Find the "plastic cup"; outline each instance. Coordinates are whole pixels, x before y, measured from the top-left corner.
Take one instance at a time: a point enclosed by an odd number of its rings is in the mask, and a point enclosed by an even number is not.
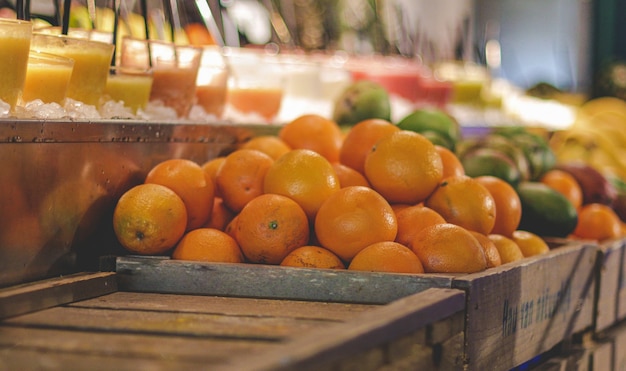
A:
[[[26,76],[32,32],[32,22],[0,18],[0,99],[14,107],[22,93]]]
[[[177,45],[173,43],[160,41],[139,39],[126,37],[122,40],[121,65],[127,67],[152,68],[153,74],[153,83],[150,97],[150,101],[159,101],[164,105],[175,110],[179,117],[186,117],[190,111],[195,101],[196,84],[202,53],[202,48],[190,46]]]
[[[31,51],[29,56],[26,77],[22,97],[22,102],[29,102],[36,99],[40,99],[45,103],[53,103],[63,104],[66,97],[74,66],[74,60],[66,57],[35,51]]]
[[[97,105],[104,92],[115,45],[107,43],[61,35],[34,33],[32,37],[32,49],[52,54],[60,55],[74,60],[74,67],[68,90],[67,97],[90,105]]]
[[[111,67],[105,90],[105,97],[117,101],[122,101],[126,107],[131,108],[135,113],[140,109],[144,109],[149,101],[153,80],[152,69],[129,67],[117,67]]]
[[[228,66],[220,48],[216,47],[204,47],[203,51],[196,83],[196,96],[197,104],[203,108],[206,113],[214,115],[219,118],[223,115],[226,104],[229,70]]]

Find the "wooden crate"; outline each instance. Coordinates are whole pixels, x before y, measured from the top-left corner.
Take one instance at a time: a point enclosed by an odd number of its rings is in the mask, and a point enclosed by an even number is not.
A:
[[[593,321],[595,273],[597,246],[578,242],[570,242],[543,255],[525,259],[515,264],[509,264],[483,272],[454,278],[451,287],[465,290],[467,299],[466,318],[465,361],[469,370],[508,370],[550,350],[558,344],[576,334],[591,328]]]
[[[0,324],[0,369],[90,369],[136,370],[141,369],[282,370],[395,370],[400,369],[459,370],[463,368],[462,357],[465,298],[461,290],[431,288],[382,304],[342,303],[338,296],[334,302],[317,301],[310,295],[306,302],[301,300],[123,291],[116,283],[119,273],[84,274],[1,290],[0,299],[3,308],[16,301],[22,304],[5,311]],[[363,274],[364,283],[388,290],[388,283],[376,286],[377,275]],[[320,271],[319,280],[330,272]]]
[[[622,239],[600,244],[598,249],[597,286],[597,290],[594,329],[597,332],[603,331],[626,317],[626,287],[623,282],[624,272],[624,251],[626,248],[626,240]]]

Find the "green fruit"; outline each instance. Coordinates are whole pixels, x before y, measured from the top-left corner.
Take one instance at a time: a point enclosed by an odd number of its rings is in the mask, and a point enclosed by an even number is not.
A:
[[[566,237],[574,231],[578,220],[577,210],[567,198],[557,191],[542,183],[529,181],[520,183],[517,188],[518,193],[522,206],[522,216],[518,229],[528,231],[542,236],[557,237]]]
[[[520,174],[520,180],[529,180],[530,176],[530,169],[528,161],[522,149],[516,146],[514,142],[508,138],[497,134],[489,134],[481,137],[461,140],[457,145],[457,157],[462,158],[469,152],[479,148],[490,148],[498,151],[510,158],[516,166]]]
[[[333,120],[340,125],[354,125],[359,122],[368,119],[376,118],[391,121],[391,106],[389,94],[383,86],[377,83],[366,80],[360,80],[353,83],[344,90],[336,101],[334,107],[333,116]]]
[[[473,177],[488,175],[494,176],[504,180],[515,188],[521,180],[521,174],[515,163],[507,156],[501,152],[494,149],[484,147],[475,149],[466,153],[460,160],[465,170],[466,175]]]
[[[459,123],[451,116],[444,111],[433,107],[429,108],[421,108],[414,111],[406,116],[396,124],[401,129],[422,133],[428,131],[433,131],[438,133],[448,140],[454,148],[461,137],[461,132]]]
[[[556,157],[547,140],[541,136],[530,132],[525,127],[508,127],[495,129],[493,133],[506,137],[522,150],[529,164],[529,180],[535,181],[540,179],[543,174],[554,167],[556,163]]]
[[[452,151],[454,151],[454,146],[452,142],[438,132],[429,130],[421,133],[420,134],[427,138],[432,143],[435,145],[439,145],[448,149]]]

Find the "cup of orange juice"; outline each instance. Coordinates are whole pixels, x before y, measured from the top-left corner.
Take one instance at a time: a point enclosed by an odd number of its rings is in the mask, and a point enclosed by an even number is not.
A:
[[[18,99],[22,92],[26,76],[32,32],[32,22],[17,20],[0,18],[0,50],[2,54],[0,58],[0,99],[13,107],[17,104]]]
[[[223,55],[220,48],[215,46],[206,46],[203,49],[199,70],[196,82],[196,96],[197,104],[203,108],[206,113],[214,115],[219,118],[223,115],[226,104],[228,79],[229,73],[229,68]]]
[[[196,84],[203,48],[185,45],[178,45],[170,42],[140,39],[125,37],[122,41],[122,48],[120,62],[122,66],[131,66],[143,68],[152,67],[153,78],[150,101],[159,101],[164,105],[175,110],[179,117],[186,117],[190,111],[195,101]]]
[[[285,72],[281,69],[281,65],[267,56],[250,54],[248,55],[229,55],[228,60],[231,70],[228,82],[228,88],[227,103],[234,112],[246,115],[258,115],[262,119],[270,122],[274,120],[280,111],[285,89]]]
[[[98,105],[105,88],[113,55],[114,45],[102,42],[72,37],[64,35],[56,35],[33,33],[31,47],[34,50],[60,55],[74,60],[74,66],[68,90],[67,97],[90,105]]]
[[[25,82],[22,97],[22,102],[28,102],[36,99],[40,99],[45,103],[53,103],[63,104],[66,97],[74,66],[74,60],[63,56],[45,53],[34,50],[30,52]]]
[[[126,107],[131,108],[135,113],[140,109],[144,109],[149,101],[153,80],[152,70],[149,68],[127,67],[115,66],[110,68],[110,72],[107,81],[105,92],[105,97],[117,101],[122,101]]]

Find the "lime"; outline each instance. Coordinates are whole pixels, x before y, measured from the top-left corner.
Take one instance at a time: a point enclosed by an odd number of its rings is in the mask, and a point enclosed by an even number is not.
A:
[[[397,123],[397,126],[404,130],[408,130],[420,133],[427,131],[432,131],[438,133],[450,142],[453,148],[460,139],[461,135],[460,125],[454,118],[444,111],[440,109],[432,107],[421,108],[414,111],[406,116]]]

